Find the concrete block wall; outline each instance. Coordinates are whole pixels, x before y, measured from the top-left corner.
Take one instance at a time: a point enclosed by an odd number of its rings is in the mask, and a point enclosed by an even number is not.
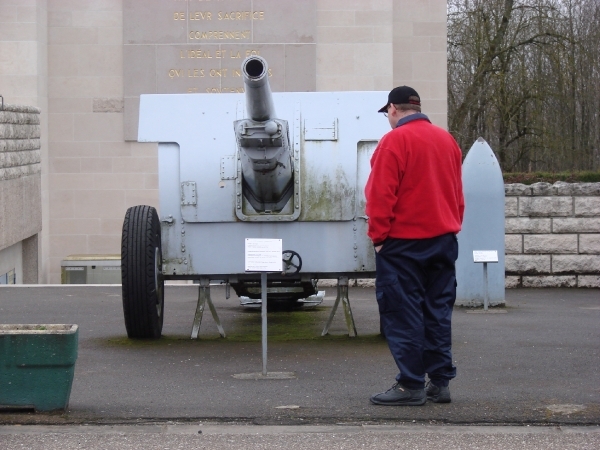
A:
[[[36,167],[41,166],[41,172],[25,179],[32,183],[28,188],[39,192],[40,187],[44,199],[48,198],[48,85],[47,81],[48,49],[47,4],[50,0],[0,0],[0,93],[4,98],[4,104],[35,106],[40,109],[39,120],[39,151],[41,155],[41,162]],[[47,217],[49,206],[47,202],[42,202],[41,221],[42,231],[6,249],[7,255],[2,255],[0,249],[0,261],[16,268],[20,263],[7,254],[23,253],[23,283],[36,283],[40,280],[38,274],[43,274],[47,266],[43,257],[49,245],[47,237],[48,224]],[[5,183],[4,193],[9,185],[12,190],[18,184],[22,184],[24,179],[13,178]],[[18,187],[10,195],[18,194],[26,198],[30,196]],[[21,226],[17,220],[9,225],[13,230]],[[38,216],[32,216],[28,224],[37,224]],[[22,249],[18,252],[13,249],[18,245]],[[17,283],[20,276],[17,271]],[[19,200],[12,199],[12,204]]]
[[[565,287],[600,288],[600,183],[573,183],[557,182],[553,184],[547,183],[536,183],[530,186],[519,184],[505,184],[505,217],[506,287]]]
[[[45,283],[60,283],[60,261],[72,254],[114,254],[120,252],[121,232],[123,218],[128,207],[139,204],[157,205],[158,201],[157,145],[123,141],[123,1],[102,0],[94,1],[78,1],[48,0],[48,118],[49,122],[48,189],[45,233],[47,270],[44,276]]]
[[[395,86],[410,85],[418,91],[423,101],[424,111],[436,125],[447,128],[446,26],[447,2],[442,0],[368,0],[358,1],[336,0],[317,0],[316,25],[317,62],[316,69],[317,91],[379,90],[388,91]]]

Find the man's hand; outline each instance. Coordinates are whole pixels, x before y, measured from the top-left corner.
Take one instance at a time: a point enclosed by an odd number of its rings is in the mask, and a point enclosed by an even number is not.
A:
[[[374,247],[376,252],[378,253],[382,247],[383,245],[384,244],[380,245]]]

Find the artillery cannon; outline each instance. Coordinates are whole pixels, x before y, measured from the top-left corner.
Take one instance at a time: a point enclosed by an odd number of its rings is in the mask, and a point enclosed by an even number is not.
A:
[[[232,287],[237,295],[257,299],[261,297],[260,274],[244,272],[244,242],[246,238],[272,238],[283,239],[283,273],[269,275],[268,298],[293,302],[315,295],[318,279],[338,279],[338,297],[331,318],[340,299],[346,304],[348,278],[374,278],[375,264],[372,246],[366,235],[364,188],[370,169],[369,161],[378,140],[388,129],[388,124],[376,114],[385,92],[334,92],[270,93],[267,64],[263,58],[254,56],[246,59],[242,66],[245,94],[157,94],[141,96],[138,142],[158,142],[159,210],[142,204],[127,209],[123,226],[122,258],[123,306],[128,337],[157,338],[161,335],[164,313],[164,280],[196,280],[199,284],[199,300],[192,328],[192,337],[197,337],[204,306],[207,302],[216,317],[210,298],[210,285],[217,283]]]
[[[235,121],[234,125],[241,163],[243,196],[257,213],[281,212],[293,193],[293,161],[290,149],[288,133],[288,122],[276,118],[271,91],[269,86],[267,65],[263,58],[255,56],[247,59],[242,66],[245,87],[247,111],[249,118]]]

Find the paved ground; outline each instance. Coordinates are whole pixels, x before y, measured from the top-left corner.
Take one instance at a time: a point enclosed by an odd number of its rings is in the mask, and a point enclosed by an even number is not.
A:
[[[269,371],[295,372],[296,378],[285,380],[239,380],[233,374],[261,371],[260,311],[243,309],[235,296],[226,301],[223,288],[213,288],[213,298],[228,337],[222,340],[208,310],[203,319],[200,340],[189,340],[197,293],[195,286],[171,286],[167,288],[164,337],[157,341],[133,341],[126,339],[119,286],[85,287],[60,286],[52,287],[0,287],[0,323],[77,323],[80,328],[79,354],[69,408],[65,414],[0,412],[0,424],[136,424],[163,423],[219,425],[229,423],[249,425],[315,425],[372,426],[409,424],[580,425],[600,425],[600,292],[596,290],[507,290],[507,314],[470,314],[458,307],[454,313],[454,355],[459,375],[451,385],[453,401],[450,405],[427,404],[422,407],[382,407],[369,404],[369,395],[389,388],[397,371],[384,341],[378,336],[379,322],[372,288],[350,288],[350,295],[359,337],[347,338],[341,311],[337,316],[329,337],[319,337],[334,300],[335,288],[328,288],[324,305],[311,310],[269,313]],[[598,444],[598,433],[580,433]]]
[[[585,449],[594,450],[600,448],[600,427],[595,427],[469,426],[394,425],[330,426],[279,426],[217,425],[197,424],[170,424],[131,426],[0,426],[0,445],[5,450],[27,449],[31,450],[114,449],[124,450],[135,449],[187,450],[193,448],[235,450],[281,449],[286,450],[304,449],[317,450],[348,449],[393,449],[462,450],[466,449],[505,450],[544,450]]]

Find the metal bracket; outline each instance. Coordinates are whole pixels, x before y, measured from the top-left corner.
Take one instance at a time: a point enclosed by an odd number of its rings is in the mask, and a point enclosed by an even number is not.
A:
[[[332,322],[341,299],[343,304],[346,323],[348,330],[349,337],[356,337],[357,333],[350,305],[348,294],[348,286],[349,282],[347,277],[341,277],[338,279],[337,292],[337,296],[328,320],[322,333],[322,337],[328,334],[329,328]]]
[[[221,180],[232,180],[236,179],[237,175],[237,155],[228,155],[221,158],[220,172]]]
[[[184,182],[181,182],[181,206],[195,206],[197,203],[197,197],[196,182],[192,181],[188,181]]]
[[[314,141],[336,141],[338,138],[338,119],[336,118],[326,121],[311,119],[308,118],[304,120],[304,139],[307,141],[311,140]]]
[[[221,337],[225,338],[226,336],[213,303],[210,296],[210,280],[207,278],[201,278],[199,288],[198,301],[193,323],[191,335],[191,339],[197,339],[206,303],[208,303],[209,308],[218,328]]]

